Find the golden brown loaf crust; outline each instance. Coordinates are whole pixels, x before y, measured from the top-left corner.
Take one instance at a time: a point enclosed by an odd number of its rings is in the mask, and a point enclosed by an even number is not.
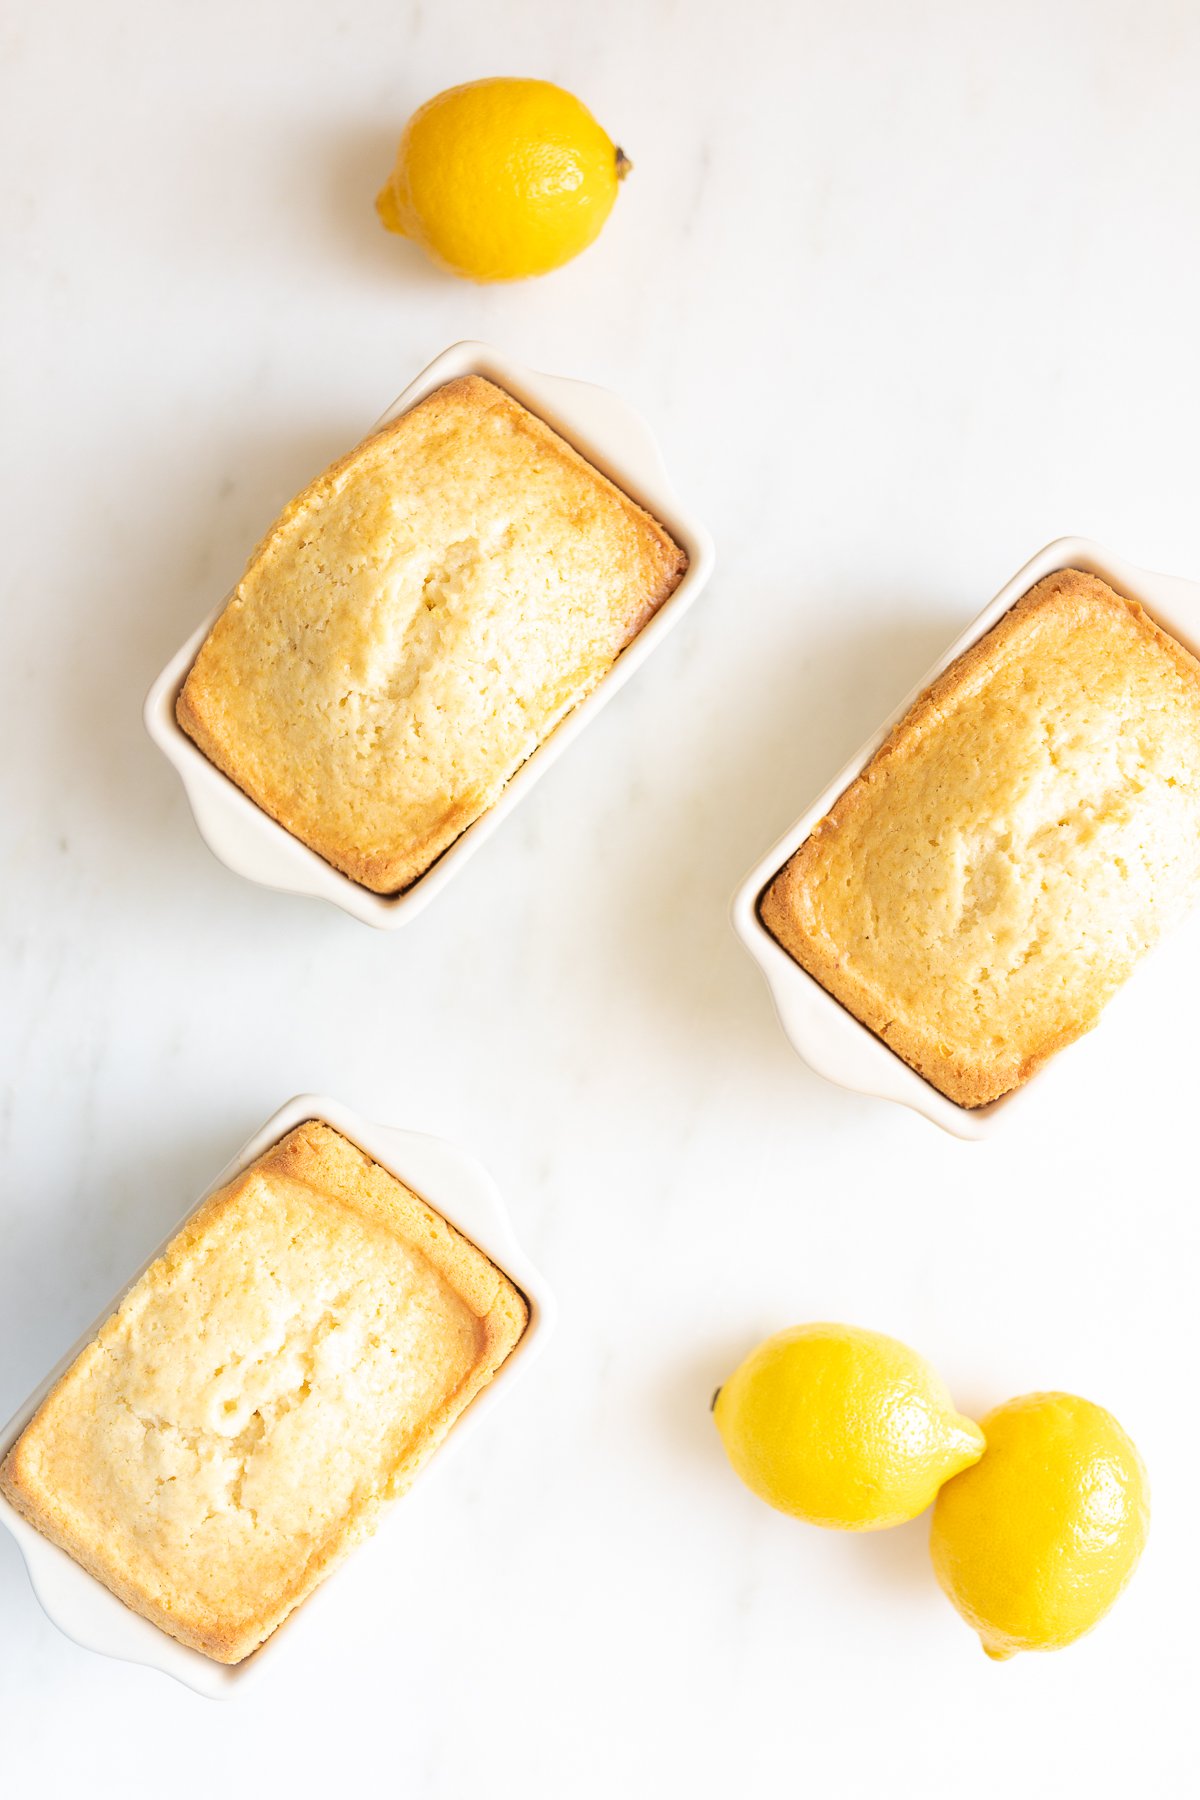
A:
[[[325,1124],[314,1121],[296,1129],[196,1212],[57,1384],[0,1466],[0,1488],[24,1516],[135,1610],[182,1642],[223,1663],[238,1663],[259,1645],[376,1523],[382,1507],[405,1490],[416,1470],[517,1344],[529,1319],[524,1297],[485,1256],[399,1181]]]
[[[1187,907],[1200,886],[1200,664],[1137,606],[1091,575],[1069,570],[1045,578],[925,692],[764,893],[760,911],[768,929],[799,963],[927,1080],[964,1107],[979,1107],[1024,1082],[1055,1052],[1089,1030],[1136,962]]]
[[[379,894],[405,889],[496,800],[519,766],[594,687],[678,584],[688,560],[662,527],[532,414],[492,383],[472,375],[446,384],[329,469],[289,506],[254,553],[245,574],[202,648],[177,701],[177,719],[209,759],[277,821],[337,868]]]

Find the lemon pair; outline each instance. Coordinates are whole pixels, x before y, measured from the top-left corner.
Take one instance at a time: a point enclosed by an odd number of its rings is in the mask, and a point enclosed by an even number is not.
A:
[[[712,1409],[729,1459],[742,1480],[773,1507],[814,1524],[845,1530],[876,1530],[912,1519],[935,1502],[930,1548],[937,1578],[952,1602],[978,1633],[989,1656],[1002,1661],[1019,1650],[1057,1649],[1079,1638],[1107,1612],[1135,1569],[1149,1528],[1146,1474],[1132,1442],[1109,1412],[1073,1395],[1043,1392],[1008,1401],[977,1425],[957,1412],[942,1379],[914,1352],[891,1337],[846,1326],[812,1323],[779,1333],[754,1350],[718,1392]]]

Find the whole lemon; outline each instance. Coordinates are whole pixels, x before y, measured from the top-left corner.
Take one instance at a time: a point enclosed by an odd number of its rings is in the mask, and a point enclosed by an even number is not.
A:
[[[1147,1537],[1149,1518],[1148,1483],[1137,1450],[1117,1421],[1105,1409],[1070,1394],[1047,1392],[1018,1397],[992,1411],[982,1423],[987,1446],[983,1459],[942,1488],[934,1513],[930,1546],[937,1579],[954,1605],[979,1634],[988,1656],[1002,1661],[1020,1650],[1055,1650],[1077,1640],[1104,1616],[1132,1575]]]
[[[552,83],[535,79],[489,78],[449,89],[424,104],[410,119],[401,138],[393,172],[377,197],[376,208],[385,227],[420,244],[435,262],[457,274],[482,282],[513,280],[547,272],[575,257],[595,239],[610,213],[619,183],[631,166],[579,99]]]
[[[746,1485],[773,1507],[817,1525],[844,1530],[871,1530],[895,1525],[919,1515],[931,1502],[943,1482],[977,1460],[985,1448],[981,1431],[955,1410],[947,1390],[932,1368],[904,1344],[884,1335],[844,1325],[815,1322],[780,1332],[754,1350],[720,1389],[714,1403],[715,1420],[731,1464]]]

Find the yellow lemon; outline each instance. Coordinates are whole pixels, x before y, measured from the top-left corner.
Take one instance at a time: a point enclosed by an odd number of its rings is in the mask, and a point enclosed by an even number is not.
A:
[[[712,1410],[732,1467],[755,1493],[775,1508],[817,1525],[845,1530],[869,1530],[892,1526],[915,1517],[932,1502],[941,1484],[977,1460],[985,1448],[981,1431],[954,1409],[949,1393],[932,1368],[906,1346],[891,1337],[843,1325],[816,1323],[785,1330],[759,1345],[719,1390]]]
[[[482,282],[506,281],[544,273],[572,259],[595,239],[609,215],[620,181],[632,166],[578,99],[553,83],[534,79],[490,78],[449,89],[424,104],[410,119],[401,139],[393,172],[377,197],[376,208],[385,227],[420,244],[434,261],[455,273]]]
[[[1051,1650],[1073,1642],[1100,1620],[1129,1580],[1146,1541],[1149,1519],[1148,1483],[1136,1448],[1116,1420],[1103,1408],[1069,1394],[1049,1392],[1016,1398],[992,1411],[982,1423],[987,1445],[982,1461],[943,1487],[935,1507],[930,1547],[938,1580],[956,1608],[978,1632],[988,1656],[1002,1661],[1020,1650]]]

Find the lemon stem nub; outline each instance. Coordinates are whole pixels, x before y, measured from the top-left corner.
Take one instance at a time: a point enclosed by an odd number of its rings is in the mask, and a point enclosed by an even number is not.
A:
[[[624,180],[627,175],[632,171],[634,165],[621,148],[617,147],[615,152],[616,164],[616,173],[618,181]]]
[[[376,196],[375,207],[381,222],[388,231],[401,236],[407,235],[399,214],[392,180],[389,178]]]

